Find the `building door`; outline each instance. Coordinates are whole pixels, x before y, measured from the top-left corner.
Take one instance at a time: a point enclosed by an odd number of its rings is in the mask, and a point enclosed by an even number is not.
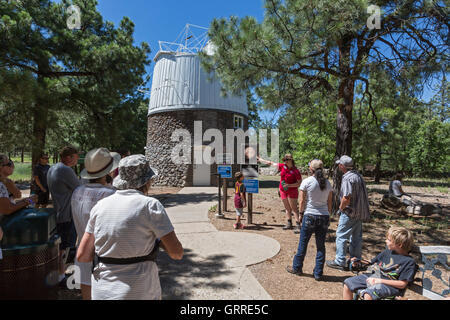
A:
[[[202,164],[194,164],[193,167],[193,186],[195,187],[206,186],[211,186],[211,165],[207,163],[203,162]],[[208,146],[203,145],[201,146],[194,146],[194,152],[198,152],[202,155],[202,159],[204,154],[211,154],[211,148]]]
[[[211,166],[207,164],[194,164],[193,167],[193,183],[194,187],[207,186],[211,186]]]

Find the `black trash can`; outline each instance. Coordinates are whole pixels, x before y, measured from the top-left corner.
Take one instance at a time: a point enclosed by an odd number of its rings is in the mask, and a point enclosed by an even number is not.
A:
[[[58,288],[59,250],[60,238],[56,233],[56,212],[52,209],[25,209],[3,219],[0,224],[5,234],[0,244],[3,254],[3,258],[0,262],[0,300],[56,300],[58,296]]]

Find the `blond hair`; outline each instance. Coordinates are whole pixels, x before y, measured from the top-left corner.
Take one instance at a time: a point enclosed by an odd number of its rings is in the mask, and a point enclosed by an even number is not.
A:
[[[411,231],[403,227],[392,227],[387,231],[386,235],[389,239],[397,245],[401,247],[401,248],[409,253],[413,248],[414,244],[414,240],[413,235]]]

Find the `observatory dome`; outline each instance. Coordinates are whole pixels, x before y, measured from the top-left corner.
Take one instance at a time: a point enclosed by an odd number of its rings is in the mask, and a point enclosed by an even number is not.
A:
[[[233,112],[248,117],[248,108],[245,96],[237,96],[229,95],[226,97],[221,96],[221,84],[219,80],[206,73],[201,66],[200,60],[199,56],[195,53],[164,51],[159,51],[155,58],[155,63],[149,107],[149,115],[170,111],[185,110],[205,110],[209,109]]]

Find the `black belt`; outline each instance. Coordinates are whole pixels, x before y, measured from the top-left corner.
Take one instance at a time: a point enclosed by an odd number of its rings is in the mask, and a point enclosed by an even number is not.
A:
[[[101,262],[101,263],[118,265],[127,265],[134,264],[142,262],[151,261],[156,262],[159,249],[160,240],[157,240],[152,251],[149,255],[140,257],[126,258],[116,258],[100,257],[95,253],[93,264],[92,271],[93,272],[97,265]]]

